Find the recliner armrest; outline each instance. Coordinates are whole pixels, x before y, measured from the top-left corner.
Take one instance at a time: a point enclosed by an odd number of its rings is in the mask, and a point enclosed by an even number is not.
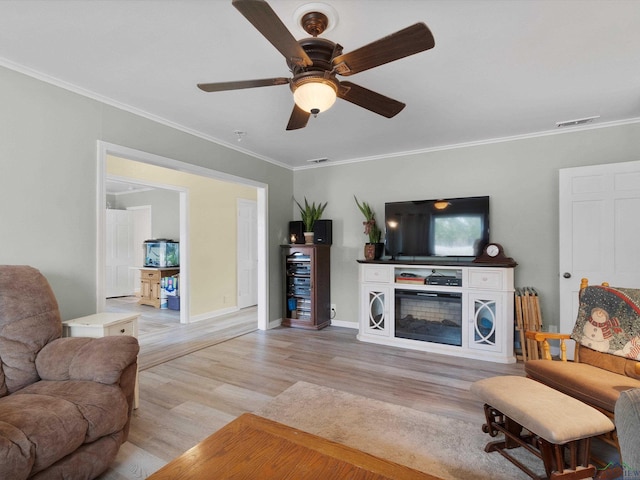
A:
[[[41,380],[75,380],[94,381],[106,384],[113,384],[118,382],[123,371],[130,365],[136,362],[139,349],[139,345],[136,338],[129,336],[109,336],[100,338],[69,337],[56,339],[45,346],[38,354],[36,358],[36,368]]]
[[[566,361],[567,360],[566,353],[566,346],[564,341],[571,339],[570,334],[558,333],[535,331],[526,331],[525,335],[527,339],[534,340],[542,343],[544,359],[548,360],[552,360],[548,340],[560,340],[561,360]]]

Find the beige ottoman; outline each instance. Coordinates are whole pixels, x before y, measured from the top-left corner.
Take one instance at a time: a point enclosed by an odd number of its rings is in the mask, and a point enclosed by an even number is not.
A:
[[[543,461],[547,477],[551,479],[561,478],[580,479],[593,477],[596,473],[595,467],[589,463],[591,438],[613,430],[615,425],[605,415],[593,408],[575,399],[531,379],[517,376],[498,376],[474,382],[469,390],[486,403],[484,407],[487,424],[482,427],[484,432],[494,437],[501,432],[506,436],[503,441],[489,442],[485,448],[486,452],[497,451],[533,478],[538,478],[536,474],[508,453],[509,448],[524,447]]]

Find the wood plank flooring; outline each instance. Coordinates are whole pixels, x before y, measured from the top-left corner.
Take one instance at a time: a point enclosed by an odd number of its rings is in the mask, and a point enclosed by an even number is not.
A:
[[[166,309],[158,309],[145,305],[137,305],[137,297],[121,297],[107,300],[107,311],[118,312],[133,312],[141,314],[138,321],[140,352],[138,360],[139,369],[143,370],[181,356],[253,331],[257,329],[256,307],[248,308],[229,314],[188,324],[181,324],[178,311]]]
[[[484,420],[481,402],[468,392],[469,385],[476,380],[496,375],[524,375],[522,363],[506,365],[414,351],[359,342],[356,338],[357,330],[331,326],[319,331],[285,328],[252,332],[190,353],[140,372],[140,408],[134,412],[129,440],[121,449],[118,459],[100,480],[118,480],[144,478],[241,414],[259,409],[280,393],[299,380],[326,386],[427,412],[437,413],[477,423],[479,429]]]

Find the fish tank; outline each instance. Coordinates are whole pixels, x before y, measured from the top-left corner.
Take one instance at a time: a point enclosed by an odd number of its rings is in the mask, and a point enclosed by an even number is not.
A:
[[[179,243],[172,240],[162,239],[157,239],[153,240],[148,240],[144,242],[144,255],[145,261],[144,266],[149,267],[175,267],[179,266]]]

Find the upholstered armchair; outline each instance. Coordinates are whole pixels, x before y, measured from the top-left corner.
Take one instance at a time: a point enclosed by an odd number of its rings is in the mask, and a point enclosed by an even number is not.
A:
[[[631,389],[621,393],[615,407],[616,428],[618,432],[618,436],[620,447],[621,457],[623,464],[625,479],[640,478],[640,389]]]
[[[0,479],[92,479],[104,472],[115,457],[120,446],[127,438],[132,409],[139,347],[136,338],[124,336],[97,338],[61,338],[62,325],[55,297],[45,277],[36,269],[26,266],[0,266],[0,459]]]
[[[540,342],[543,359],[525,361],[525,371],[528,376],[594,407],[615,421],[615,406],[621,392],[640,387],[640,289],[615,288],[605,284],[598,286],[587,286],[587,280],[583,279],[579,295],[580,302],[577,319],[572,334],[536,332],[526,332],[526,337]],[[552,361],[549,340],[560,341],[560,361]],[[576,343],[574,361],[567,361],[565,342],[572,338]],[[617,439],[614,432],[605,440],[617,447]]]

